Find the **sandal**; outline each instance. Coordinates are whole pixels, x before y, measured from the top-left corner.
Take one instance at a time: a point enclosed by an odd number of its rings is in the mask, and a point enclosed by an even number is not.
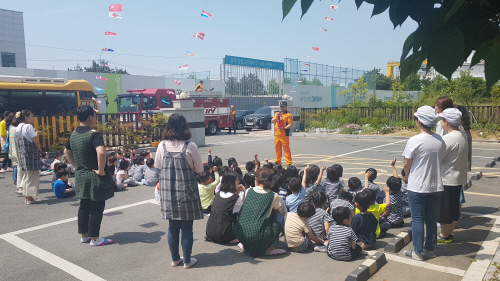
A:
[[[193,266],[193,265],[197,263],[197,260],[195,258],[191,258],[191,262],[189,263],[184,263],[184,269],[188,269]]]
[[[98,240],[91,240],[90,245],[93,246],[99,246],[108,245],[113,243],[113,240],[109,239],[103,239],[102,243],[96,244],[98,242],[94,242]]]
[[[181,256],[180,259],[176,261],[172,261],[171,264],[172,267],[176,267],[177,266],[182,262],[183,262],[183,258]]]
[[[437,239],[437,243],[451,244],[453,242],[450,238],[449,240],[449,237],[446,238],[441,235],[441,233],[439,233]]]
[[[281,255],[286,254],[286,250],[282,249],[274,249],[274,250],[270,252],[265,254],[266,256]]]

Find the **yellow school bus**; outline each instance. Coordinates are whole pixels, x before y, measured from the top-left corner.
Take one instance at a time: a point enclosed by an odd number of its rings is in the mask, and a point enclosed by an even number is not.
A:
[[[54,137],[60,133],[67,131],[72,131],[72,127],[76,120],[76,115],[72,116],[68,116],[76,113],[77,107],[81,105],[89,105],[99,111],[98,103],[94,100],[95,96],[93,88],[89,82],[84,80],[68,80],[61,78],[31,77],[19,76],[4,76],[0,75],[0,115],[6,111],[15,112],[23,110],[30,110],[35,116],[34,124],[35,128],[39,128],[39,126],[50,125]],[[64,124],[60,122],[56,122],[56,119],[60,121],[65,121]]]
[[[68,80],[61,78],[29,77],[19,76],[0,76],[0,112],[8,111],[13,112],[24,110],[29,110],[35,115],[48,115],[71,114],[76,114],[76,108],[80,105],[90,105],[98,110],[98,103],[92,99],[96,97],[94,94],[93,89],[90,83],[84,80]]]

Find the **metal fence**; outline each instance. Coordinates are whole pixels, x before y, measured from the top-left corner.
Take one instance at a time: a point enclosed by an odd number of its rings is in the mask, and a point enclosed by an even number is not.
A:
[[[316,63],[309,61],[304,61],[285,57],[284,62],[285,67],[284,76],[285,83],[290,84],[297,84],[297,83],[310,85],[327,86],[342,86],[348,88],[356,81],[368,71],[364,70],[355,69],[352,67],[346,67],[329,65]],[[368,89],[375,89],[376,84],[375,80],[371,81],[368,81]]]
[[[231,105],[234,105],[235,109],[238,110],[250,110],[255,111],[261,107],[268,106],[275,106],[279,105],[278,102],[281,98],[279,97],[260,96],[254,97],[238,97],[228,96]]]
[[[248,97],[257,96],[272,96],[276,97],[282,95],[283,74],[283,70],[270,69],[237,65],[226,64],[222,63],[221,66],[221,76],[225,84],[225,96],[244,96]]]

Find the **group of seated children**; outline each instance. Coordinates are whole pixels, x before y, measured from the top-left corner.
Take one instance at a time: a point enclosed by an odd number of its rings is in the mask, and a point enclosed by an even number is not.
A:
[[[67,166],[67,170],[69,174],[69,176],[74,176],[75,172],[75,170],[69,162],[65,159],[63,154],[62,152],[58,152],[55,157],[55,158],[51,163],[49,159],[51,155],[47,152],[42,152],[40,156],[41,164],[40,175],[42,176],[46,175],[50,175],[56,172],[55,167],[56,163],[65,163]]]
[[[295,252],[304,252],[309,248],[319,252],[326,252],[330,258],[338,260],[351,260],[356,258],[363,249],[370,248],[388,229],[402,227],[404,223],[404,216],[409,214],[409,210],[406,189],[402,189],[403,182],[396,172],[395,166],[396,158],[391,164],[394,175],[389,178],[383,191],[374,182],[378,173],[374,168],[366,169],[364,181],[354,177],[350,178],[346,189],[342,178],[343,168],[338,164],[320,169],[317,165],[307,166],[302,173],[293,165],[283,169],[281,165],[274,165],[265,160],[263,167],[271,169],[274,173],[269,180],[272,184],[271,190],[280,196],[280,205],[278,217],[284,219],[284,234],[288,248]],[[211,214],[207,223],[206,240],[221,243],[237,243],[231,228],[244,201],[245,189],[255,185],[255,169],[260,167],[256,154],[255,161],[246,163],[247,173],[243,177],[233,157],[226,167],[208,165],[205,171],[199,174],[199,190],[204,214]],[[325,169],[327,174],[326,179],[322,179]],[[242,178],[244,185],[239,184]]]
[[[107,155],[107,166],[108,170],[113,176],[115,183],[115,191],[121,191],[128,187],[141,185],[156,186],[159,181],[159,170],[154,165],[154,160],[151,156],[151,151],[143,151],[139,154],[136,153],[136,148],[133,148],[126,150],[122,148]]]

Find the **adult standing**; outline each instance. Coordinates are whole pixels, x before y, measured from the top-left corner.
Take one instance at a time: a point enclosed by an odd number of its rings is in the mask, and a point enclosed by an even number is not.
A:
[[[284,249],[278,249],[273,246],[274,242],[278,239],[283,227],[281,223],[277,221],[277,214],[280,208],[278,194],[270,190],[273,171],[265,168],[257,170],[255,176],[256,186],[246,190],[245,198],[236,222],[233,227],[236,237],[240,242],[239,247],[253,257],[257,257],[263,255],[278,255],[287,253]]]
[[[41,201],[38,198],[40,177],[39,172],[41,165],[40,157],[41,149],[37,133],[34,128],[33,125],[34,118],[32,113],[27,110],[22,110],[18,119],[20,123],[16,128],[15,134],[16,136],[17,148],[19,164],[18,169],[18,184],[22,189],[22,193],[25,197],[25,204],[31,204],[38,203]]]
[[[203,171],[203,164],[196,143],[188,141],[191,137],[191,133],[186,120],[184,116],[177,114],[172,114],[169,118],[162,136],[163,140],[158,147],[155,158],[155,167],[161,170],[160,178],[159,191],[162,219],[169,220],[168,240],[172,261],[171,265],[174,267],[183,262],[185,268],[189,268],[195,264],[197,260],[191,257],[193,242],[193,220],[203,219],[202,207],[195,173],[199,173]],[[182,259],[179,254],[179,241],[182,245],[183,257]],[[180,239],[180,233],[182,230],[182,239]]]
[[[113,243],[113,240],[99,237],[101,224],[106,201],[114,196],[114,182],[112,176],[114,172],[106,170],[106,151],[102,134],[93,129],[96,123],[96,117],[94,109],[90,106],[86,105],[82,105],[77,108],[77,115],[80,125],[71,134],[64,151],[65,156],[67,160],[75,169],[75,185],[76,197],[80,199],[80,205],[78,213],[78,233],[81,234],[81,242],[85,243],[90,241],[90,246],[101,246]]]
[[[467,181],[467,157],[468,145],[464,135],[459,128],[462,122],[462,114],[457,108],[448,108],[438,115],[442,118],[440,122],[443,129],[448,133],[442,138],[447,146],[443,155],[442,168],[442,179],[444,187],[444,191],[441,195],[440,214],[438,221],[441,225],[441,230],[437,242],[440,243],[451,243],[454,239],[453,232],[458,223],[458,219],[460,214],[460,196],[461,188]]]
[[[457,109],[459,109],[462,115],[461,122],[461,123],[464,135],[465,134],[468,145],[468,163],[467,167],[468,171],[471,171],[472,149],[472,138],[470,130],[471,130],[471,126],[470,115],[468,111],[465,106],[461,106],[457,105]]]
[[[293,124],[293,115],[287,111],[287,102],[283,100],[280,104],[280,112],[277,112],[276,115],[272,118],[271,123],[275,123],[275,141],[276,163],[281,165],[282,161],[282,148],[285,153],[285,158],[288,165],[292,165],[292,160],[291,153],[289,145],[289,141],[290,129]]]
[[[236,120],[236,110],[234,109],[234,105],[231,105],[230,110],[230,118],[232,122],[232,127],[229,127],[229,134],[231,134],[231,128],[233,128],[234,135],[236,132],[237,127]]]
[[[416,135],[409,139],[403,152],[405,177],[404,181],[408,183],[407,189],[412,219],[413,250],[406,250],[404,254],[416,260],[423,260],[424,256],[429,257],[434,257],[437,246],[437,228],[436,219],[440,195],[443,190],[443,186],[441,174],[441,165],[445,149],[445,144],[441,136],[430,131],[436,124],[438,117],[433,107],[427,106],[421,106],[415,114],[415,122],[420,134]],[[424,246],[424,222],[426,231]]]
[[[454,107],[452,99],[448,97],[440,97],[435,100],[435,106],[434,108],[436,113],[438,114],[442,113],[445,109],[452,108]],[[442,127],[441,123],[437,121],[435,133],[443,137],[446,133],[446,132]]]
[[[15,192],[18,194],[22,194],[22,190],[23,190],[22,186],[20,186],[20,181],[18,181],[18,157],[17,148],[16,133],[16,129],[19,124],[19,118],[21,114],[21,112],[17,112],[10,127],[9,128],[8,132],[9,136],[8,143],[9,141],[9,151],[8,153],[11,160],[12,168],[13,168],[12,175],[13,182],[16,186],[17,184],[18,190]]]
[[[8,130],[13,120],[14,116],[14,114],[9,112],[10,111],[6,111],[3,116],[3,120],[1,121],[0,122],[0,135],[2,142],[1,141],[2,148],[8,141]],[[6,171],[10,172],[12,171],[10,158],[8,157],[8,153],[6,153],[3,159],[2,166],[1,170],[0,168],[0,173],[5,173]]]

